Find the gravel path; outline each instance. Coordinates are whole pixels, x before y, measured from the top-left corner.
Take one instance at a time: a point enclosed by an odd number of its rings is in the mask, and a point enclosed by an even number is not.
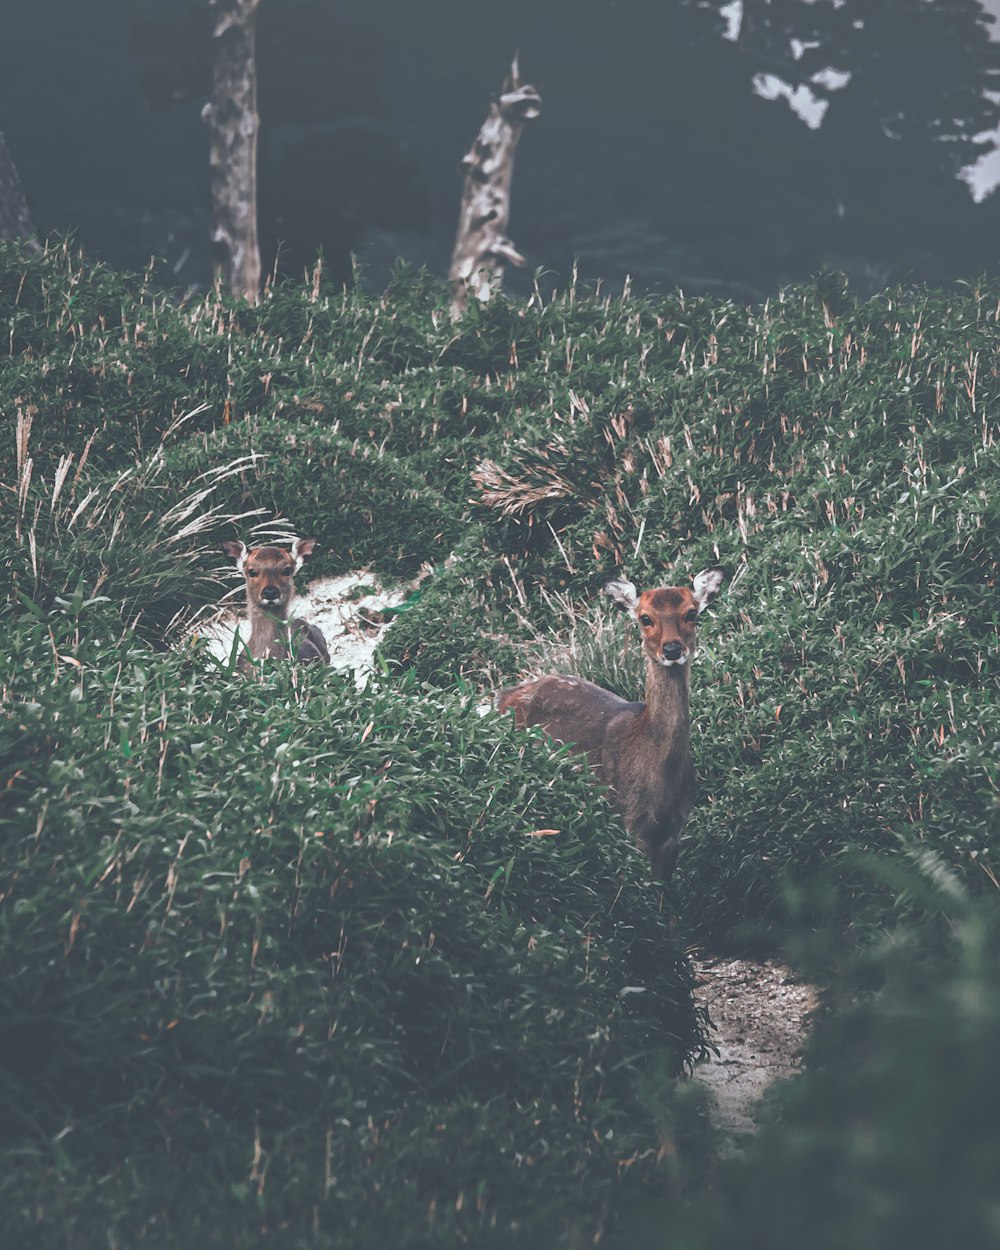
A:
[[[770,1084],[793,1075],[799,1068],[801,1050],[809,1032],[809,1014],[817,1005],[815,988],[800,981],[792,969],[779,963],[718,958],[696,953],[692,959],[697,975],[696,1000],[707,1008],[715,1029],[710,1038],[720,1053],[696,1067],[693,1076],[710,1088],[716,1103],[716,1123],[728,1140],[723,1154],[738,1153],[742,1139],[755,1131],[754,1106]]]

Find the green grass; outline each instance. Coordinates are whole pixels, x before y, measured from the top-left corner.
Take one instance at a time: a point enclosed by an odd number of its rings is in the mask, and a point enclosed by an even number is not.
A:
[[[663,1115],[638,1092],[658,1066],[666,1077],[701,1046],[687,968],[670,934],[659,891],[608,824],[600,801],[577,765],[504,747],[506,727],[456,696],[420,693],[412,683],[361,692],[334,674],[279,669],[258,684],[209,665],[198,651],[163,658],[131,643],[92,639],[89,604],[52,614],[24,610],[4,622],[11,652],[4,662],[3,948],[7,953],[0,1031],[5,1106],[3,1208],[9,1239],[48,1245],[103,1221],[119,1244],[173,1244],[196,1233],[207,1245],[251,1245],[258,1225],[299,1240],[353,1229],[359,1245],[401,1239],[463,1245],[525,1228],[598,1227],[628,1195],[654,1183]],[[617,1178],[621,1159],[635,1158],[626,1180]],[[213,1210],[212,1230],[190,1223]]]
[[[548,303],[496,301],[452,325],[439,288],[405,269],[382,297],[277,287],[254,309],[210,295],[178,305],[148,282],[92,265],[64,246],[37,258],[0,248],[0,468],[5,640],[0,783],[3,1139],[2,1219],[11,1244],[294,1245],[590,1243],[660,1245],[643,1212],[699,1245],[766,1238],[782,1201],[782,1169],[797,1179],[799,1243],[810,1240],[808,1201],[830,1175],[872,1180],[854,1226],[831,1219],[843,1242],[903,1226],[886,1215],[932,1183],[907,1138],[904,1088],[929,1087],[921,1115],[953,1105],[947,1158],[991,1158],[971,1090],[989,1077],[971,1057],[992,1052],[1000,816],[998,566],[1000,289],[899,290],[858,305],[829,278],[753,309],[710,299],[606,300],[575,289]],[[729,580],[704,621],[691,691],[699,796],[683,840],[671,912],[578,762],[473,707],[522,673],[563,666],[638,698],[643,678],[631,626],[599,592],[624,571],[642,588],[681,582],[718,563]],[[752,1159],[719,1173],[715,1216],[679,1214],[675,1191],[707,1149],[697,1109],[671,1088],[672,1073],[702,1045],[682,945],[693,938],[720,946],[785,947],[830,985],[832,1009],[800,1089]],[[390,583],[431,567],[385,636],[382,679],[360,693],[336,675],[280,669],[248,684],[178,642],[194,613],[228,588],[218,541],[256,525],[318,536],[314,575],[367,566]],[[969,1187],[944,1186],[969,1214],[967,1245],[989,1221],[990,1185],[972,1165]],[[954,882],[947,907],[922,879]],[[941,1062],[954,1025],[956,1071]]]

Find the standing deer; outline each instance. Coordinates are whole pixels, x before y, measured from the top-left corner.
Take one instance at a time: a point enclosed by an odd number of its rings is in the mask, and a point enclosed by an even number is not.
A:
[[[690,661],[695,653],[698,616],[717,596],[725,574],[719,567],[700,571],[690,587],[668,587],[639,593],[630,580],[611,581],[603,592],[638,619],[646,661],[645,702],[630,702],[587,680],[571,676],[548,675],[499,692],[497,706],[502,713],[512,709],[519,728],[537,724],[554,739],[586,755],[599,780],[611,788],[610,798],[622,815],[626,829],[649,859],[654,877],[668,883],[678,855],[680,832],[693,806],[694,772],[690,747]]]
[[[283,659],[291,657],[303,663],[312,662],[329,663],[330,657],[325,638],[318,628],[301,618],[287,618],[294,593],[293,576],[316,547],[314,538],[295,538],[289,551],[277,546],[261,546],[249,550],[241,540],[225,540],[222,545],[224,552],[234,559],[245,580],[248,618],[251,626],[250,638],[238,660],[238,669],[245,674],[253,673],[256,662],[266,658]]]

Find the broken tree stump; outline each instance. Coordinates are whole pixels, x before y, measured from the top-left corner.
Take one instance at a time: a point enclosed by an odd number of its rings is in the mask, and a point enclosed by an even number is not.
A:
[[[502,261],[523,266],[524,259],[507,236],[514,154],[524,124],[540,115],[542,99],[535,88],[520,81],[518,61],[515,57],[499,99],[494,101],[476,139],[460,164],[465,176],[459,221],[449,274],[452,291],[451,317],[456,320],[466,307],[470,293],[486,302],[502,276]]]

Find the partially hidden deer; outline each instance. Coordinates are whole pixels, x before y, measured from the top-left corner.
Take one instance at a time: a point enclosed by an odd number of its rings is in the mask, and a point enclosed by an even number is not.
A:
[[[723,569],[711,568],[698,573],[689,587],[670,587],[639,592],[630,580],[608,582],[603,592],[638,621],[646,664],[645,702],[631,702],[583,678],[551,674],[499,692],[497,710],[513,712],[518,727],[537,725],[554,739],[585,755],[598,779],[610,788],[609,798],[621,813],[626,829],[649,859],[654,877],[669,883],[678,855],[680,832],[690,813],[694,796],[694,772],[690,742],[690,665],[696,649],[698,617],[717,595],[724,579]]]
[[[247,613],[251,629],[250,637],[238,659],[238,669],[245,674],[251,674],[260,660],[292,658],[302,663],[314,662],[329,664],[330,658],[326,641],[319,628],[299,617],[289,619],[290,606],[294,595],[294,575],[301,567],[303,560],[313,552],[317,541],[312,538],[294,538],[289,551],[280,546],[261,546],[250,549],[240,540],[225,540],[222,545],[224,552],[234,559],[245,580]]]

